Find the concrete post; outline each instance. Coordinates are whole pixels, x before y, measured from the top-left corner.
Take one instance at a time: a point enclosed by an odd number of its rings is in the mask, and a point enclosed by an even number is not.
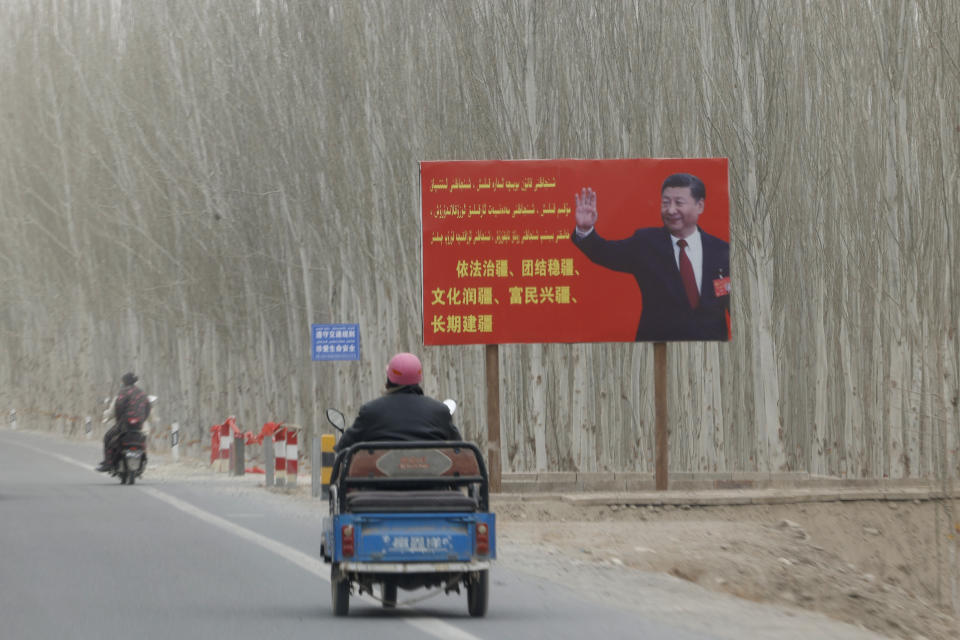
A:
[[[336,438],[333,434],[325,434],[321,436],[321,456],[320,460],[321,470],[321,497],[325,500],[329,500],[330,485],[332,480],[332,469],[335,458],[334,446]]]
[[[321,452],[320,447],[321,443],[319,429],[314,425],[311,441],[311,454],[310,458],[311,464],[311,497],[315,498],[319,496],[321,491],[321,475],[320,470]]]
[[[12,430],[17,430],[17,413],[15,409],[11,409],[9,413],[9,420],[10,426]]]
[[[233,438],[233,456],[232,475],[237,476],[243,476],[245,472],[245,442],[243,437],[238,435]]]
[[[273,487],[275,483],[275,449],[272,437],[266,436],[261,441],[263,460],[265,472],[265,487]]]
[[[84,419],[84,431],[86,439],[90,439],[92,436],[92,417],[87,415]]]

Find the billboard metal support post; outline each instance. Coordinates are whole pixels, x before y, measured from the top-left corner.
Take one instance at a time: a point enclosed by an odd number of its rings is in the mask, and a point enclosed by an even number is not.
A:
[[[668,419],[667,396],[667,354],[666,343],[657,341],[654,345],[655,402],[655,487],[657,491],[665,491],[668,487]]]
[[[487,415],[487,441],[488,457],[489,487],[490,493],[501,493],[500,423],[499,370],[498,344],[487,344],[485,348],[486,391]]]

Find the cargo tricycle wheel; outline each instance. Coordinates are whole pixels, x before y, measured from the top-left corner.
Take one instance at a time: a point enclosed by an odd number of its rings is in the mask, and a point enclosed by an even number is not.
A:
[[[331,575],[330,579],[331,585],[332,607],[335,616],[347,616],[349,609],[350,587],[350,582],[348,578],[340,572],[339,564],[331,564]]]
[[[398,586],[396,583],[388,582],[383,583],[382,598],[382,604],[384,608],[395,608],[397,604]]]
[[[468,608],[469,614],[473,617],[481,617],[485,616],[487,610],[489,586],[489,579],[488,570],[482,570],[474,573],[470,578],[467,585]]]

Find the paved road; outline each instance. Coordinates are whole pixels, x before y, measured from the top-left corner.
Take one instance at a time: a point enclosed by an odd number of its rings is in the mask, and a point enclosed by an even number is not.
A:
[[[92,470],[100,454],[95,443],[61,440],[47,434],[0,429],[0,637],[14,639],[139,637],[150,638],[351,638],[388,636],[393,640],[430,637],[461,640],[517,638],[691,639],[745,637],[796,638],[790,619],[762,627],[719,628],[707,607],[703,616],[672,616],[614,607],[583,597],[570,587],[536,579],[498,564],[493,568],[489,612],[483,620],[468,617],[465,596],[442,596],[387,612],[374,602],[354,597],[349,618],[332,617],[327,566],[319,561],[320,502],[296,503],[253,487],[254,478],[199,481],[163,474],[159,464],[153,478],[150,469],[133,488]],[[839,625],[819,637],[868,638],[867,634]],[[668,603],[670,597],[653,587],[644,587],[637,600]],[[423,593],[400,592],[401,600]],[[726,618],[739,619],[746,616],[732,613]]]

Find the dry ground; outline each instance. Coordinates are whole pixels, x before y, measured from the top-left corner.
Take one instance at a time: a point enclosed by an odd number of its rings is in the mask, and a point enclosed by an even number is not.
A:
[[[927,501],[884,502],[874,501],[709,507],[581,506],[557,500],[523,502],[506,499],[496,501],[499,543],[512,554],[541,556],[542,562],[527,562],[529,571],[548,577],[590,581],[596,567],[616,567],[626,571],[664,572],[711,589],[754,601],[810,610],[895,638],[954,640],[960,636],[958,567],[960,520],[951,503]],[[620,593],[621,605],[629,606],[629,595]]]

